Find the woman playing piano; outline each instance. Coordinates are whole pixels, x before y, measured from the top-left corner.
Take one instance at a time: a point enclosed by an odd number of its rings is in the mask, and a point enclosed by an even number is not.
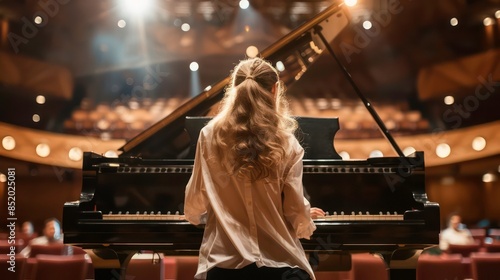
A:
[[[311,208],[303,193],[302,178],[302,159],[304,152],[294,135],[298,123],[288,115],[287,104],[277,70],[264,59],[252,58],[240,62],[232,72],[231,82],[226,91],[220,112],[200,132],[192,175],[186,187],[184,211],[186,219],[193,224],[205,223],[204,235],[199,254],[199,262],[196,278],[219,279],[314,279],[314,274],[298,238],[309,239],[316,228],[311,216],[324,214],[321,209]]]

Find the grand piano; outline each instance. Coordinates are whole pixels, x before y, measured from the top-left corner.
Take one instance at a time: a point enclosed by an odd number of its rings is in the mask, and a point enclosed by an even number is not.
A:
[[[298,137],[305,149],[303,182],[306,193],[312,205],[329,212],[327,216],[316,220],[317,229],[310,240],[302,240],[303,247],[308,252],[314,269],[349,269],[350,254],[357,252],[379,253],[383,257],[391,271],[391,279],[411,279],[415,277],[416,259],[421,251],[438,243],[440,224],[439,205],[428,200],[425,190],[425,167],[423,151],[405,156],[369,102],[361,93],[334,53],[330,43],[341,30],[347,26],[348,19],[340,2],[332,5],[263,51],[260,55],[275,64],[282,63],[284,68],[280,75],[289,88],[324,52],[332,56],[341,67],[356,93],[379,126],[382,133],[392,145],[398,156],[350,160],[343,160],[335,150],[334,137],[339,128],[339,119],[333,118],[297,117],[299,124]],[[65,203],[63,210],[64,243],[84,248],[93,257],[96,279],[114,279],[118,274],[124,279],[123,270],[134,253],[146,250],[172,255],[197,254],[202,239],[203,227],[190,225],[183,217],[184,188],[192,172],[195,145],[199,131],[205,124],[223,96],[223,91],[229,80],[228,76],[187,102],[172,113],[124,144],[120,157],[110,158],[89,152],[84,152],[82,188],[79,200]],[[117,259],[118,267],[99,266],[101,260]]]

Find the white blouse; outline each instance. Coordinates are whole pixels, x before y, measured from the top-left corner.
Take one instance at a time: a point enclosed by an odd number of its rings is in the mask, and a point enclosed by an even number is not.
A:
[[[309,239],[316,227],[310,216],[310,205],[303,195],[302,174],[303,169],[302,160],[304,151],[294,136],[290,136],[289,159],[284,160],[274,175],[254,182],[227,173],[221,164],[221,160],[209,145],[213,132],[212,124],[208,124],[200,132],[192,175],[186,187],[184,213],[187,220],[196,225],[205,223],[204,235],[199,254],[199,263],[195,278],[200,279],[206,278],[206,272],[214,266],[233,269],[242,268],[255,262],[258,267],[298,267],[308,272],[313,280],[314,275],[301,244],[299,238]]]

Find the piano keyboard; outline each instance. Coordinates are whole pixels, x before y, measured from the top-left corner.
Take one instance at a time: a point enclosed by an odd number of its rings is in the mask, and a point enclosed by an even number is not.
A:
[[[356,213],[352,211],[350,214],[346,214],[343,212],[338,213],[334,211],[332,215],[327,212],[325,216],[313,219],[315,221],[399,221],[404,220],[404,216],[396,212],[392,213],[388,212],[384,213],[380,212],[377,214],[371,214],[368,212],[363,213],[361,212]],[[185,221],[185,216],[178,213],[177,211],[174,215],[168,212],[165,215],[160,212],[142,212],[144,213],[136,212],[135,214],[131,214],[127,212],[123,213],[119,212],[115,213],[110,212],[109,214],[103,214],[103,220],[156,220],[179,221]]]

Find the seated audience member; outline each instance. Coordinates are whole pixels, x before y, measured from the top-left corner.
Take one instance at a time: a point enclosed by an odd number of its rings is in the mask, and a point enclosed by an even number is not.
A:
[[[23,249],[20,254],[26,257],[29,257],[31,252],[31,245],[46,245],[56,243],[63,243],[63,238],[59,221],[55,218],[50,218],[44,221],[43,235],[32,239],[31,240],[26,248]]]
[[[34,227],[31,221],[26,221],[22,223],[21,231],[26,238],[32,238],[37,237],[37,235],[34,231]]]
[[[449,219],[448,227],[440,233],[440,241],[439,245],[440,249],[444,251],[448,249],[449,245],[450,244],[465,245],[474,243],[474,240],[469,230],[461,224],[461,216],[457,214],[452,214]]]

